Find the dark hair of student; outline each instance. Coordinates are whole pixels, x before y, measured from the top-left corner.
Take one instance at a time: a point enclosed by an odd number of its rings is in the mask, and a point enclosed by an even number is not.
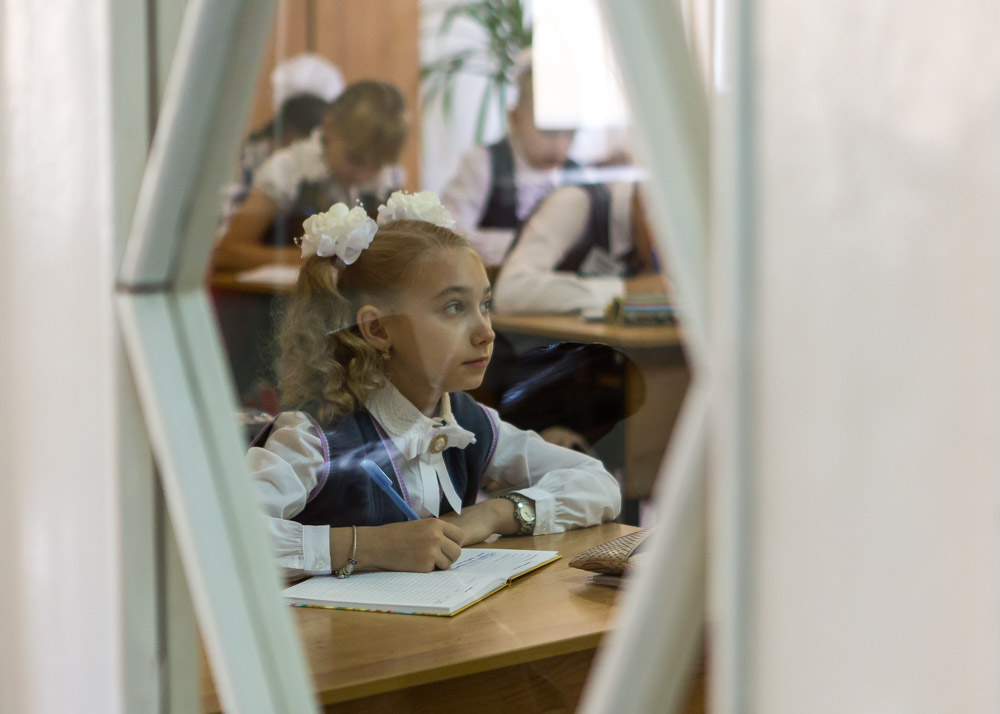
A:
[[[288,98],[282,104],[274,118],[251,135],[250,139],[255,140],[271,137],[281,146],[292,140],[308,137],[315,128],[320,126],[331,105],[320,97],[305,92]]]

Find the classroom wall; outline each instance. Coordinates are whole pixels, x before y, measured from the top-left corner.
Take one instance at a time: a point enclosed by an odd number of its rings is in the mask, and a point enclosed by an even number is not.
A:
[[[989,0],[929,0],[918,8],[861,0],[819,6],[778,0],[735,0],[715,4],[723,66],[713,68],[710,231],[703,244],[708,260],[682,264],[681,319],[708,335],[706,355],[695,354],[695,400],[668,459],[667,515],[656,522],[673,540],[655,552],[627,597],[618,632],[636,635],[627,642],[611,638],[596,679],[603,684],[584,711],[600,712],[653,699],[677,669],[679,650],[658,639],[692,585],[673,577],[687,565],[684,543],[698,542],[706,525],[682,499],[683,460],[702,446],[707,456],[709,568],[707,664],[711,711],[721,714],[881,714],[992,713],[1000,710],[1000,521],[1000,240],[1000,91],[1000,53],[993,38],[1000,8]],[[645,143],[657,150],[657,167],[687,166],[648,138],[654,126],[665,136],[685,113],[652,101],[636,103]],[[638,39],[625,54],[640,55],[663,2],[635,0],[648,11],[628,28]],[[636,94],[670,98],[667,82],[644,81]],[[667,242],[670,247],[703,237],[691,229]],[[706,289],[712,308],[706,312],[689,286]],[[703,194],[673,197],[694,212]]]
[[[4,462],[0,479],[0,604],[0,711],[39,714],[71,712],[124,712],[123,647],[119,592],[120,556],[119,486],[123,471],[120,422],[142,423],[122,405],[121,359],[111,299],[116,255],[115,210],[111,161],[111,42],[109,2],[82,3],[7,3],[0,5],[0,231],[0,334],[0,388]]]

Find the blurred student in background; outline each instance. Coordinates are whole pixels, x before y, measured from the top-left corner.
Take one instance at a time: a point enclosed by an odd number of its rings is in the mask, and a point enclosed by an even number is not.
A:
[[[666,292],[667,287],[637,184],[629,181],[605,185],[599,184],[562,187],[554,192],[525,223],[496,281],[494,300],[497,313],[562,313],[603,311],[613,298],[627,294]]]
[[[533,84],[530,51],[518,59],[518,101],[508,114],[508,133],[503,139],[492,145],[475,147],[462,156],[457,171],[442,193],[442,202],[456,220],[458,230],[462,231],[489,265],[501,264],[518,228],[539,202],[559,186],[567,182],[566,170],[578,168],[577,164],[568,158],[575,134],[573,129],[542,130],[536,126],[534,116]]]
[[[339,201],[351,206],[359,201],[371,212],[403,183],[403,170],[396,165],[409,127],[409,121],[404,100],[398,89],[390,84],[374,81],[360,81],[350,85],[333,101],[322,122],[307,138],[294,142],[274,153],[254,173],[251,189],[246,199],[229,220],[216,249],[215,268],[219,270],[245,270],[269,263],[299,263],[299,256],[293,240],[301,234],[302,220],[315,213],[324,211]]]
[[[239,171],[236,180],[230,188],[224,215],[228,217],[242,204],[251,190],[254,171],[277,150],[299,140],[306,139],[321,123],[333,100],[344,90],[345,82],[338,68],[320,55],[304,53],[280,63],[273,71],[270,77],[275,115],[264,125],[248,136],[241,151]]]

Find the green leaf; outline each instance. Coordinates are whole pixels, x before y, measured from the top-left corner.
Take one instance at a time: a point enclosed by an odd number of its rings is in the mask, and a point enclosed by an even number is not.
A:
[[[451,28],[452,23],[459,18],[465,18],[477,24],[483,25],[483,17],[489,12],[485,7],[488,3],[481,1],[479,2],[466,2],[453,6],[446,11],[438,32],[439,36],[447,33]]]
[[[420,75],[425,88],[425,106],[440,97],[445,115],[450,117],[458,74],[483,76],[489,78],[481,98],[476,121],[476,138],[480,142],[490,110],[499,110],[501,124],[505,126],[507,106],[505,88],[514,82],[514,69],[519,53],[531,44],[532,28],[525,25],[524,7],[521,0],[470,0],[449,6],[444,12],[436,34],[440,37],[448,34],[459,20],[465,20],[483,29],[485,36],[480,46],[455,52],[431,62],[421,68]],[[493,93],[498,96],[493,103]]]
[[[481,99],[477,118],[475,134],[475,140],[477,144],[482,144],[487,113],[494,84],[492,81],[488,83]]]
[[[438,31],[438,37],[443,36],[449,32],[455,19],[468,15],[468,3],[459,4],[451,6],[445,13]]]
[[[501,125],[504,129],[504,133],[506,133],[506,125],[508,109],[507,104],[506,89],[507,83],[505,77],[503,82],[499,85],[498,98],[499,108],[501,121]]]
[[[447,73],[455,70],[456,68],[460,70],[463,64],[480,53],[478,49],[464,49],[437,59],[421,68],[421,76],[432,75],[436,73]]]
[[[425,105],[429,105],[433,103],[435,99],[440,92],[443,86],[443,82],[435,78],[435,81],[429,82],[423,94],[423,101]]]

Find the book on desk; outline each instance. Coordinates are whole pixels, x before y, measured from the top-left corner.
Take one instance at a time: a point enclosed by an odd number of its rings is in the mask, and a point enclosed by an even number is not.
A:
[[[633,294],[625,296],[616,297],[610,301],[603,314],[604,322],[620,325],[671,325],[676,324],[676,312],[672,299],[669,295],[654,293],[656,294]]]
[[[400,572],[360,572],[343,579],[332,576],[316,576],[284,589],[281,594],[297,606],[409,614],[452,616],[510,584],[512,580],[558,559],[561,555],[556,551],[471,548],[465,549],[449,569],[424,573]]]

